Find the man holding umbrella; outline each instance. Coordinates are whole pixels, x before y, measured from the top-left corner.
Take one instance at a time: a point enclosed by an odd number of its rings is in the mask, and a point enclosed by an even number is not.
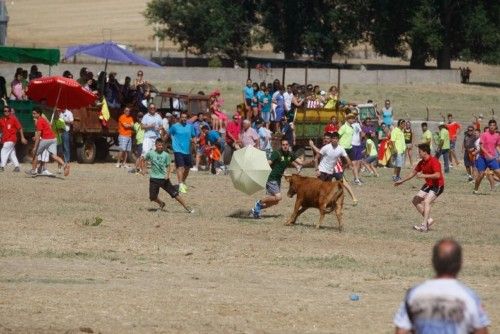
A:
[[[285,139],[281,139],[281,146],[280,150],[273,151],[269,160],[268,161],[271,167],[271,172],[269,175],[266,185],[266,196],[260,200],[256,201],[255,206],[250,211],[251,216],[257,219],[261,217],[261,210],[278,204],[282,199],[280,185],[281,187],[281,179],[287,167],[289,167],[294,162],[302,166],[303,162],[302,159],[295,156],[293,152],[291,152],[289,142]]]

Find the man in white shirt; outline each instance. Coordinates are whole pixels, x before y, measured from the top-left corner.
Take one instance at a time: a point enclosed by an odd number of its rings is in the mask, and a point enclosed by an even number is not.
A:
[[[73,114],[70,110],[66,109],[65,108],[64,112],[60,113],[60,119],[64,120],[65,125],[65,129],[61,136],[63,148],[63,156],[65,164],[70,162],[70,150],[71,152],[70,143],[70,134],[71,126],[74,122],[74,118]]]
[[[291,105],[293,97],[292,87],[291,85],[287,85],[287,90],[283,94],[284,99],[285,111],[287,114],[291,109]]]
[[[363,154],[364,148],[362,144],[362,138],[363,136],[362,129],[356,116],[354,124],[352,123],[353,132],[352,139],[351,158],[353,166],[354,182],[357,185],[361,185],[362,181],[359,179],[359,175],[362,159],[363,161]]]
[[[339,158],[344,157],[348,164],[348,165],[352,167],[352,163],[347,154],[344,148],[339,145],[338,146],[340,135],[336,132],[332,133],[325,133],[324,137],[325,136],[331,138],[331,143],[323,146],[320,150],[315,146],[313,141],[309,139],[309,144],[315,153],[319,154],[321,157],[318,167],[319,174],[318,178],[324,181],[332,181],[335,176],[335,172],[334,170]]]
[[[437,276],[414,287],[407,291],[405,298],[395,316],[394,321],[396,328],[395,334],[404,334],[445,333],[466,334],[470,333],[479,334],[487,334],[490,321],[482,306],[479,298],[474,291],[463,284],[456,278],[461,268],[462,262],[462,248],[454,239],[442,239],[436,243],[433,249],[432,263]]]

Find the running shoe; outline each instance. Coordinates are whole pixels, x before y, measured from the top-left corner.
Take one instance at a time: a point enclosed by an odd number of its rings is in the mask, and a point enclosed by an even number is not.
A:
[[[193,208],[189,207],[185,210],[189,213],[190,213],[190,214],[195,212],[195,210]]]
[[[189,169],[191,170],[189,171],[198,172],[198,168],[195,166]]]
[[[481,193],[477,190],[473,190],[473,194],[478,195]]]
[[[18,173],[20,172],[20,167],[15,167],[13,170],[13,172]]]
[[[255,219],[259,219],[260,217],[260,213],[256,212],[254,208],[253,207],[250,211],[250,216],[254,218]]]
[[[362,184],[362,183],[359,179],[355,179],[354,182],[355,185],[361,186]]]
[[[46,169],[44,169],[40,174],[40,175],[47,176],[53,176],[55,175]]]
[[[413,228],[418,231],[423,232],[427,232],[429,229],[427,225],[422,223],[421,225],[415,225]]]
[[[183,193],[187,193],[187,187],[184,183],[180,183],[179,186],[179,192]]]

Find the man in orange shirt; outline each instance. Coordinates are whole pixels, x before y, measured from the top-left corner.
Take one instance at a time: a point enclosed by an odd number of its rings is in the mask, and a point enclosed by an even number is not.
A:
[[[452,163],[454,162],[458,167],[459,163],[459,162],[455,153],[456,140],[461,128],[461,125],[457,122],[453,121],[453,116],[450,112],[447,116],[448,120],[446,127],[448,129],[450,138],[450,155]]]
[[[126,106],[123,111],[123,114],[119,117],[118,122],[118,129],[119,135],[118,137],[119,151],[118,159],[116,167],[119,168],[123,166],[126,167],[126,164],[129,152],[131,152],[132,146],[132,139],[133,125],[134,123],[133,118],[130,114],[130,107]]]

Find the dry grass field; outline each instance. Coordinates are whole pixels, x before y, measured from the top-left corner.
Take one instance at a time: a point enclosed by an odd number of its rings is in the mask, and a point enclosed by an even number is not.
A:
[[[73,165],[72,174],[66,179],[33,178],[8,171],[0,174],[0,235],[0,333],[75,333],[92,329],[94,333],[244,333],[391,333],[393,315],[407,288],[432,275],[430,264],[430,248],[439,237],[454,236],[464,245],[465,261],[461,278],[480,294],[493,323],[491,333],[499,331],[500,228],[498,224],[500,192],[489,193],[485,184],[484,195],[474,196],[461,170],[453,170],[447,177],[446,191],[433,209],[438,225],[430,233],[420,233],[410,229],[419,219],[409,200],[421,185],[416,180],[396,189],[392,186],[389,169],[383,169],[381,179],[366,178],[366,185],[354,188],[361,202],[355,208],[347,198],[344,212],[345,232],[338,233],[333,215],[327,215],[325,227],[317,231],[312,225],[319,218],[316,210],[307,211],[293,228],[282,226],[291,211],[293,200],[286,198],[279,206],[266,211],[261,221],[247,218],[246,213],[255,200],[232,189],[230,177],[214,176],[205,172],[192,173],[188,180],[189,191],[185,198],[197,211],[189,215],[163,192],[160,196],[167,201],[167,211],[159,212],[148,200],[148,182],[146,177],[131,175],[108,164]],[[359,294],[360,301],[350,301],[350,294]]]
[[[500,278],[500,188],[490,194],[485,180],[481,195],[474,195],[462,169],[453,169],[446,179],[446,189],[432,210],[438,225],[430,233],[418,233],[410,228],[421,221],[409,201],[422,184],[415,179],[397,189],[390,180],[391,170],[381,169],[382,178],[365,178],[366,184],[354,189],[361,202],[355,208],[347,198],[344,213],[345,231],[339,234],[333,214],[327,216],[325,227],[319,230],[312,228],[319,216],[316,210],[305,211],[294,228],[282,226],[291,213],[294,199],[285,198],[279,206],[266,211],[262,220],[249,219],[247,213],[257,196],[249,197],[234,190],[229,177],[212,175],[206,172],[192,173],[188,180],[189,191],[185,198],[197,211],[189,215],[163,192],[160,196],[167,201],[166,211],[159,211],[148,200],[148,181],[146,177],[131,175],[109,163],[82,165],[73,163],[71,175],[65,179],[32,178],[23,174],[13,174],[9,166],[0,179],[0,333],[293,333],[393,333],[392,318],[407,288],[432,276],[430,261],[431,246],[441,237],[454,236],[464,245],[465,261],[461,279],[478,292],[492,321],[491,333],[500,332],[500,311],[498,282]],[[115,40],[138,47],[152,47],[151,29],[146,26],[140,13],[145,7],[146,0],[79,1],[75,0],[9,0],[9,44],[29,46],[58,46],[99,41],[111,37]],[[453,112],[461,122],[469,122],[473,114],[500,111],[500,67],[455,62],[454,67],[470,65],[476,85],[342,85],[342,97],[350,101],[362,102],[370,98],[381,104],[386,97],[393,101],[397,118],[424,119],[426,106],[431,110],[431,119],[438,120],[440,112]],[[241,87],[219,82],[163,82],[161,72],[144,68],[145,76],[161,89],[171,86],[176,92],[221,89],[227,113],[241,100]],[[135,73],[136,67],[112,65],[122,79]],[[96,73],[101,69],[101,64],[90,64],[89,68]],[[16,64],[1,64],[0,70],[15,68]],[[349,300],[352,293],[361,296],[357,302]],[[318,83],[326,88],[330,83]]]

